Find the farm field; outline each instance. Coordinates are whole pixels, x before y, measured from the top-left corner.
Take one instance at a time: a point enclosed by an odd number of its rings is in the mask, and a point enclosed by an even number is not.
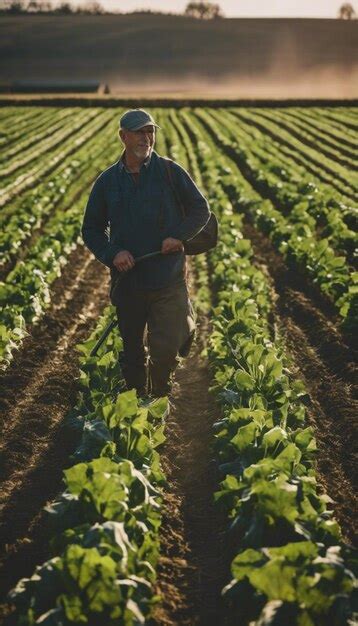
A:
[[[214,251],[190,259],[190,288],[198,319],[197,343],[176,373],[170,412],[165,398],[148,404],[137,401],[134,391],[119,393],[121,337],[114,331],[95,358],[89,354],[114,312],[108,305],[108,271],[84,248],[79,233],[89,190],[98,173],[118,159],[122,148],[116,135],[121,108],[0,107],[1,305],[0,342],[1,376],[1,496],[0,613],[3,624],[173,625],[184,624],[336,626],[353,624],[354,546],[356,526],[356,356],[354,345],[358,312],[358,277],[357,266],[358,112],[355,107],[223,108],[151,108],[151,112],[160,125],[155,150],[185,166],[205,194],[220,223],[220,242]]]

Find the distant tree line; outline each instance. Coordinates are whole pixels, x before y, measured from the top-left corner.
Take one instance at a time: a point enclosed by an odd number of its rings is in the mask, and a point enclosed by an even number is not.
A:
[[[213,19],[220,18],[224,17],[220,6],[217,4],[209,2],[189,2],[185,9],[185,15],[196,18],[203,19]]]
[[[0,0],[0,12],[11,14],[23,14],[27,13],[36,14],[48,13],[61,15],[74,14],[88,14],[92,15],[113,14],[113,11],[106,11],[99,1],[95,0],[87,0],[80,5],[74,5],[68,0],[58,0],[53,3],[51,0]],[[212,2],[188,2],[183,15],[200,19],[212,19],[224,17],[220,5]],[[149,10],[132,11],[132,13],[137,13],[156,14],[162,12]],[[117,13],[122,13],[118,10]]]
[[[98,15],[106,13],[105,9],[102,6],[97,0],[88,0],[79,6],[75,6],[70,2],[66,0],[61,0],[54,4],[49,0],[0,0],[0,9],[1,13],[14,14],[40,14],[45,13],[65,15],[70,14],[85,14]]]
[[[15,14],[23,14],[27,13],[36,14],[47,13],[63,15],[70,14],[88,14],[92,15],[113,14],[113,11],[106,11],[98,0],[85,0],[81,5],[74,5],[68,0],[58,0],[53,3],[49,0],[0,0],[0,13]],[[194,2],[187,3],[184,13],[185,16],[201,19],[215,19],[225,17],[219,4],[212,2]],[[351,20],[357,17],[356,11],[351,3],[345,2],[340,7],[338,11],[338,17],[341,19]],[[130,13],[138,13],[157,14],[163,12],[151,10],[138,10]],[[118,11],[115,13],[122,13]]]

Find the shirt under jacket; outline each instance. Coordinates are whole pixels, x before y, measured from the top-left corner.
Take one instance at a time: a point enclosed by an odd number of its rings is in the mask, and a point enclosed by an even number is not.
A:
[[[168,178],[164,161],[154,150],[141,166],[137,183],[124,164],[124,152],[119,160],[99,175],[92,188],[86,208],[82,228],[83,241],[100,262],[109,267],[114,274],[113,260],[117,253],[126,249],[135,257],[141,256],[153,251],[160,250],[164,239],[170,237],[184,241],[193,237],[205,224],[210,216],[208,202],[185,169],[175,162],[171,163],[176,192],[185,210],[184,218]],[[121,284],[123,289],[159,289],[181,281],[184,277],[185,253],[177,252],[142,261],[126,274]]]

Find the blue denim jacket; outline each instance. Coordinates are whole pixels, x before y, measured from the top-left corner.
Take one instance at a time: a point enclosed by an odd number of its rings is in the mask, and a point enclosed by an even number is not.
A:
[[[209,209],[207,201],[184,168],[175,162],[171,163],[176,191],[185,209],[185,219],[181,212],[168,179],[164,160],[153,150],[150,157],[142,164],[137,183],[127,170],[122,158],[99,175],[93,186],[85,212],[82,228],[83,240],[99,261],[114,270],[113,259],[120,250],[129,250],[136,257],[161,249],[162,241],[169,236],[184,241],[193,237],[205,224],[209,217]],[[129,271],[122,282],[123,288],[150,289],[162,288],[183,280],[185,257],[184,252],[176,252],[143,261]]]

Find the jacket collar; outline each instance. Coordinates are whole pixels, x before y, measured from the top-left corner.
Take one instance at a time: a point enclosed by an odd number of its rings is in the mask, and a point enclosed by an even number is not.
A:
[[[118,162],[119,171],[122,172],[123,170],[128,172],[129,171],[126,167],[124,159],[125,154],[124,150]],[[155,152],[156,151],[152,150],[151,154],[146,158],[141,167],[143,166],[147,169],[149,166],[151,162],[152,157]]]

